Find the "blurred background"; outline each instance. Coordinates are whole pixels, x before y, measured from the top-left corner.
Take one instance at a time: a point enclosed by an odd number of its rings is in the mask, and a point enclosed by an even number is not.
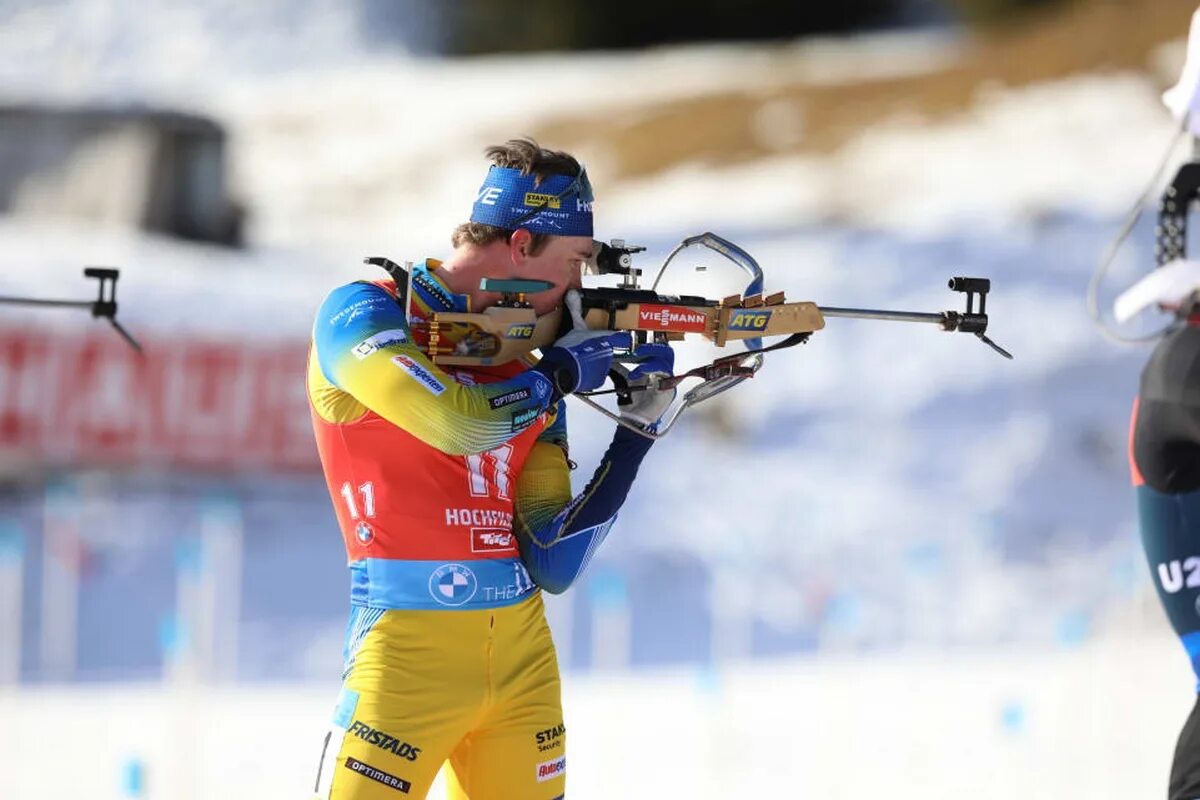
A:
[[[971,338],[887,323],[834,320],[805,347],[771,356],[755,380],[696,409],[650,454],[620,521],[579,586],[547,602],[564,674],[573,797],[1162,797],[1175,736],[1193,701],[1194,677],[1158,606],[1138,540],[1125,458],[1128,412],[1147,349],[1121,348],[1100,337],[1083,308],[1086,282],[1176,129],[1158,96],[1179,77],[1193,4],[1184,0],[852,0],[837,3],[490,0],[0,0],[0,294],[90,300],[84,265],[120,266],[119,318],[147,348],[143,361],[107,326],[76,311],[0,307],[0,798],[283,798],[308,796],[338,686],[349,591],[343,550],[317,461],[302,385],[312,315],[329,288],[373,274],[363,256],[445,257],[485,170],[484,146],[525,134],[584,159],[597,190],[597,236],[644,243],[650,269],[683,237],[709,229],[746,247],[765,268],[768,289],[826,305],[938,310],[961,305],[944,287],[951,274],[991,277],[991,336],[1017,356],[1007,363]],[[612,434],[610,423],[574,401],[570,409],[575,481],[582,488]],[[1153,213],[1119,254],[1103,302],[1153,266]]]

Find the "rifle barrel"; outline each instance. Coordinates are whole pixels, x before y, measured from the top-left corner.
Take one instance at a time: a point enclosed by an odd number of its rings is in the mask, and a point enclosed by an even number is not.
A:
[[[90,309],[94,306],[94,301],[81,301],[55,300],[7,296],[0,296],[0,304],[7,304],[37,306],[64,307]]]
[[[836,317],[924,323],[941,325],[946,322],[947,316],[943,313],[911,312],[884,310],[833,307],[818,306],[821,313],[827,317]]]

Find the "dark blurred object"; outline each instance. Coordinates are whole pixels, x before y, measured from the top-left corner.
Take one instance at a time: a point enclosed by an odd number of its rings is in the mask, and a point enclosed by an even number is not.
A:
[[[227,195],[225,172],[226,133],[218,124],[201,116],[141,108],[60,108],[36,105],[0,106],[0,213],[43,216],[78,217],[163,233],[183,238],[235,246],[241,243],[243,212]]]
[[[979,26],[992,26],[1009,22],[1023,13],[1028,11],[1064,5],[1072,0],[943,0],[948,6],[961,15],[966,22]],[[1080,0],[1073,0],[1078,5]]]
[[[835,3],[782,2],[778,0],[743,0],[737,3],[703,0],[683,4],[642,0],[610,0],[606,2],[556,2],[552,0],[461,0],[445,3],[447,40],[443,50],[451,54],[556,50],[620,49],[699,41],[778,40],[819,33],[836,33],[895,25],[913,3],[902,0],[845,0]]]

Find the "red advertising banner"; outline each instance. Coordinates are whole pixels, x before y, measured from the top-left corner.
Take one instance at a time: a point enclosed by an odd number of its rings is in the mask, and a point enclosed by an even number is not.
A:
[[[179,335],[141,334],[146,356],[140,358],[124,341],[101,326],[81,331],[0,327],[0,461],[7,465],[68,466],[184,467],[211,470],[307,470],[319,467],[304,390],[307,343],[242,340],[193,340]]]

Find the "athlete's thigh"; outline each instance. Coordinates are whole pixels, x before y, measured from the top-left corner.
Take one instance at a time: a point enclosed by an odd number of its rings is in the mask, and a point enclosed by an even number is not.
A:
[[[349,684],[343,687],[334,721],[326,736],[315,786],[316,797],[320,800],[370,800],[399,797],[397,793],[419,798],[425,796],[439,768],[462,733],[461,729],[436,724],[420,705],[400,702],[384,693],[355,691]]]
[[[478,717],[486,688],[485,665],[472,646],[467,612],[450,612],[460,615],[449,621],[439,612],[388,612],[376,623],[353,651],[353,660],[341,692],[323,754],[315,794],[323,800],[373,800],[377,798],[424,797],[443,762]]]
[[[564,796],[566,773],[566,737],[561,704],[561,685],[556,655],[539,596],[519,605],[497,610],[493,656],[493,694],[482,722],[464,738],[450,757],[452,775],[450,796],[475,800],[548,800]]]
[[[565,794],[567,741],[561,713],[550,713],[548,709],[537,721],[531,716],[522,724],[472,732],[451,752],[448,778],[449,796],[452,800],[556,800]]]

